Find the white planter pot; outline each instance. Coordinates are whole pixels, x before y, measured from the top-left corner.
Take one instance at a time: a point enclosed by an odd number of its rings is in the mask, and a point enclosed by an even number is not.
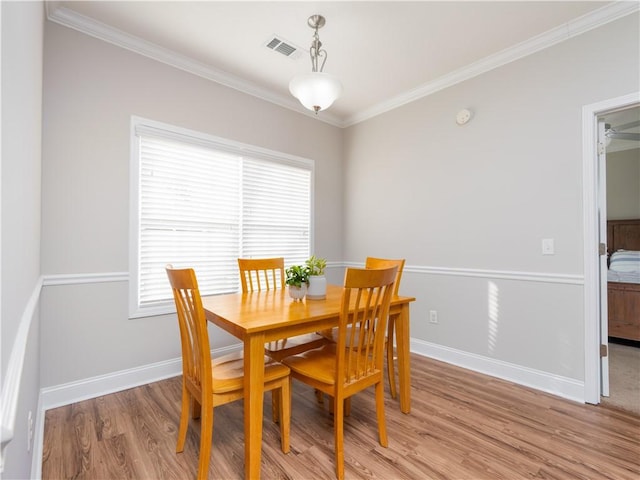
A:
[[[307,286],[305,285],[300,286],[302,287],[291,286],[291,284],[288,288],[290,297],[294,299],[294,301],[302,301],[302,300],[305,296],[307,290]]]
[[[307,299],[316,300],[326,299],[326,277],[323,275],[317,276],[313,275],[309,277],[309,283],[307,293]]]

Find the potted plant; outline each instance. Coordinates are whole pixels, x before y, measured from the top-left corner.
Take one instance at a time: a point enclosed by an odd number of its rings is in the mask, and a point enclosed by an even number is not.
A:
[[[302,300],[305,295],[309,281],[309,272],[308,267],[300,265],[294,265],[286,269],[286,278],[285,282],[289,287],[289,295],[295,300]]]
[[[307,299],[326,299],[326,276],[325,278],[326,259],[317,257],[313,255],[305,262],[309,275],[309,283],[307,293]]]

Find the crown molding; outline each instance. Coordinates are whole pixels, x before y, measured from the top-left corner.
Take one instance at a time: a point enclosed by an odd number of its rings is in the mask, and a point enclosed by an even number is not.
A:
[[[346,119],[343,126],[348,127],[442,90],[519,59],[547,48],[623,17],[640,11],[640,2],[634,1],[619,1],[590,12],[567,23],[541,34],[440,77],[417,88],[391,98],[372,107],[355,114]]]
[[[62,7],[56,2],[45,2],[48,20],[73,29],[120,47],[258,98],[337,127],[343,128],[351,126],[497,68],[623,17],[640,11],[640,1],[618,1],[579,17],[567,23],[438,78],[343,119],[326,111],[321,117],[301,107],[293,98],[277,94],[234,75],[159,46]]]
[[[53,22],[152,59],[250,95],[338,127],[344,126],[342,120],[329,112],[325,112],[320,116],[302,107],[293,97],[280,95],[229,73],[170,50],[80,14],[60,5],[56,2],[46,2],[47,19]]]

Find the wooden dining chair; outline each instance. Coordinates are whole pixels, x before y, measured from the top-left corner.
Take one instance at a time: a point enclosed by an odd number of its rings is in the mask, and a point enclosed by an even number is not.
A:
[[[273,258],[247,259],[243,258],[238,258],[238,264],[242,289],[243,293],[258,291],[265,291],[277,289],[283,289],[285,286],[285,280],[284,257],[275,257]]]
[[[258,291],[266,291],[285,288],[285,273],[283,257],[255,259],[237,258],[243,293]],[[310,333],[268,342],[265,346],[265,353],[274,360],[278,361],[285,357],[303,352],[311,349],[320,347],[327,343],[327,339],[317,333]],[[279,409],[277,397],[274,395],[272,402],[274,422],[278,420],[278,413]]]
[[[387,360],[387,373],[391,397],[396,399],[397,393],[395,375],[395,359],[394,350],[395,320],[397,315],[390,315],[387,326],[387,336],[385,341]],[[397,271],[393,295],[397,297],[405,263],[405,259],[387,259],[372,257],[367,257],[365,263],[365,268],[370,269],[376,269],[393,267],[397,267]],[[336,343],[337,340],[337,328],[324,333],[324,337]]]
[[[279,256],[274,258],[250,259],[238,259],[239,268],[243,293],[276,289],[284,289],[285,281],[284,258]],[[322,335],[311,333],[269,342],[265,346],[265,350],[268,355],[276,360],[311,349],[320,347],[326,343],[326,339]]]
[[[395,375],[395,354],[394,356],[395,320],[398,315],[390,315],[388,321],[387,329],[386,346],[387,375],[390,388],[390,393],[393,399],[397,397],[397,393]],[[393,296],[397,296],[399,291],[400,284],[405,263],[405,259],[387,259],[372,257],[367,257],[365,263],[365,268],[376,269],[397,266],[397,271]]]
[[[197,480],[205,480],[208,476],[208,468],[210,459],[215,407],[243,398],[244,394],[243,356],[241,351],[212,359],[206,319],[194,270],[190,268],[174,269],[171,265],[167,265],[166,270],[173,292],[179,325],[182,351],[182,365],[183,369],[181,413],[176,452],[182,452],[185,444],[190,407],[194,419],[201,418],[200,445]],[[265,356],[264,390],[276,392],[278,397],[281,440],[281,448],[284,453],[289,453],[290,444],[291,381],[288,367]]]
[[[336,460],[336,475],[339,480],[344,479],[344,447],[343,443],[344,405],[351,396],[371,386],[375,386],[376,413],[378,425],[379,441],[384,448],[388,445],[384,412],[384,342],[390,302],[393,292],[397,271],[397,266],[384,269],[362,269],[348,268],[345,275],[344,288],[341,303],[337,342],[293,356],[287,357],[281,361],[291,369],[292,377],[332,397],[334,417],[334,436]]]

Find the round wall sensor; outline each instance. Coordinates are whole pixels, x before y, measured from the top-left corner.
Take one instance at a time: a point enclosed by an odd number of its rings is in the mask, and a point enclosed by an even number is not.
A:
[[[456,118],[456,123],[459,125],[463,125],[467,123],[470,120],[471,116],[471,112],[467,109],[462,109],[457,113]]]

